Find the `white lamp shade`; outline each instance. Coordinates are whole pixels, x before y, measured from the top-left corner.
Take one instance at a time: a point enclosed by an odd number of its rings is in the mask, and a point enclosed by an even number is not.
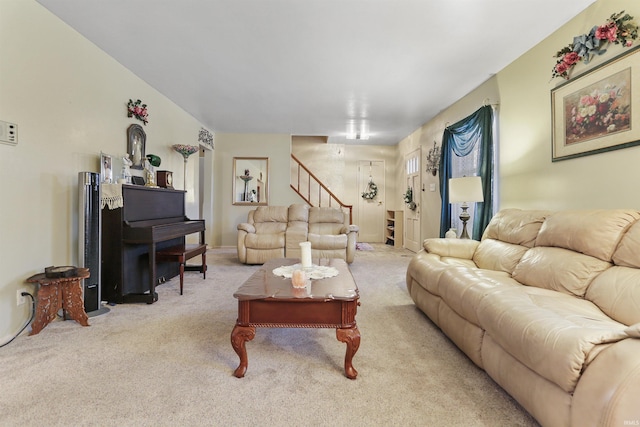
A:
[[[468,177],[452,178],[449,181],[449,202],[452,203],[477,202],[483,202],[483,196],[481,177],[475,176]]]

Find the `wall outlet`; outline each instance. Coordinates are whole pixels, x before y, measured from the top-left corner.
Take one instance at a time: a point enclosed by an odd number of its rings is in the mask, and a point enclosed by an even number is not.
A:
[[[26,296],[22,296],[23,291],[24,292],[27,292],[27,289],[23,288],[22,289],[18,289],[16,295],[16,303],[18,306],[26,303]]]
[[[18,141],[18,137],[17,133],[18,129],[17,124],[10,123],[2,121],[0,121],[0,143],[3,143],[13,145],[17,145]]]

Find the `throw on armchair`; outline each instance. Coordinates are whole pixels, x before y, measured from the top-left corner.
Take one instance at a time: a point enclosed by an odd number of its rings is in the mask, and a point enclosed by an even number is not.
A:
[[[309,223],[307,240],[311,242],[312,254],[312,258],[342,258],[348,263],[352,263],[355,257],[357,234],[360,228],[356,225],[349,225],[349,216],[339,209],[328,207],[311,207],[309,210]]]

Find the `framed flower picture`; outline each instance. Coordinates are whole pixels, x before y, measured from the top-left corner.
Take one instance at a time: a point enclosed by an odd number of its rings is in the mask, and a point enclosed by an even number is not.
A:
[[[640,144],[640,104],[636,105],[640,99],[640,68],[637,55],[638,47],[607,62],[551,90],[552,118],[552,161],[564,160],[632,146]]]

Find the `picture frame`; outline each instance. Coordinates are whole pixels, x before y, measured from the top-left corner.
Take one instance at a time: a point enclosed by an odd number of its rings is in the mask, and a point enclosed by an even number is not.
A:
[[[551,90],[552,132],[552,161],[554,162],[640,145],[640,70],[640,66],[634,65],[637,59],[638,46],[562,84]]]
[[[233,157],[233,174],[232,205],[243,205],[266,206],[269,202],[269,157]]]
[[[111,155],[103,153],[101,153],[100,158],[100,183],[114,183],[113,176],[113,159]]]
[[[143,177],[134,175],[134,176],[130,177],[132,178],[132,184],[135,185],[145,186],[145,181]]]
[[[141,125],[133,124],[127,128],[127,152],[132,163],[131,169],[137,169],[142,170],[144,165],[144,161],[146,158],[146,134]]]

